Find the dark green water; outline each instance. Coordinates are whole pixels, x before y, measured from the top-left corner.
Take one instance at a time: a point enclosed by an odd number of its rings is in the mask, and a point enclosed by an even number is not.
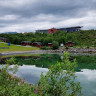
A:
[[[24,65],[22,64],[27,65],[36,65],[38,67],[47,68],[51,66],[52,65],[56,64],[57,62],[61,62],[63,55],[53,54],[42,54],[40,55],[25,56],[21,56],[15,57],[16,61],[17,64],[18,62],[18,65]],[[70,56],[69,60],[71,60],[76,59],[78,67],[77,66],[76,71],[78,71],[82,69],[92,69],[92,70],[96,69],[96,55],[88,56],[83,56],[85,55],[80,56],[76,55],[78,56]],[[1,61],[1,63],[5,64],[4,63],[5,59],[4,57]]]

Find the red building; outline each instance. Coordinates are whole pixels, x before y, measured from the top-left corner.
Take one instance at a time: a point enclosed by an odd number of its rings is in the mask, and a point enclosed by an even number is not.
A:
[[[49,31],[48,32],[49,34],[52,33],[54,34],[58,29],[52,28],[47,30]]]
[[[42,47],[42,43],[40,42],[34,42],[33,41],[32,46],[41,48]]]
[[[26,46],[27,45],[31,45],[31,42],[29,41],[23,41],[22,40],[21,45]]]
[[[72,47],[74,46],[74,43],[72,42],[66,42],[65,46]]]
[[[52,47],[52,43],[48,43],[48,47]]]
[[[0,40],[3,42],[7,42],[7,39],[6,38],[0,37]]]

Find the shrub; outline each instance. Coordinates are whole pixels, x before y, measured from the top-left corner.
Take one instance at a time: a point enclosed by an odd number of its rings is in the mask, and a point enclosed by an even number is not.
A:
[[[12,57],[12,58],[6,60],[5,63],[10,65],[15,64],[17,63],[15,61],[16,59]]]
[[[34,89],[35,91],[35,86],[31,86],[21,79],[14,76],[13,75],[16,71],[18,67],[16,66],[12,67],[14,68],[9,68],[9,65],[5,65],[4,67],[2,64],[2,69],[0,69],[0,96],[37,96],[37,94],[35,94]],[[12,59],[5,61],[10,64],[10,61],[12,65],[12,61],[14,64],[15,61],[13,57]],[[9,75],[9,71],[12,71],[11,75],[10,73]]]
[[[69,49],[68,45],[67,47],[66,45],[65,49]]]
[[[52,66],[46,74],[47,75],[43,75],[43,73],[41,74],[41,78],[38,83],[38,94],[41,96],[81,96],[81,89],[80,84],[79,82],[75,82],[74,79],[76,78],[75,74],[75,70],[74,70],[77,65],[76,64],[76,60],[72,61],[74,62],[69,61],[69,54],[65,52],[64,55],[65,53],[63,61],[60,63],[59,61],[56,65]],[[48,95],[45,95],[46,94]]]
[[[53,49],[58,49],[59,47],[59,43],[57,41],[53,41],[52,45],[53,43]]]
[[[44,46],[40,49],[45,50],[49,50],[53,48],[46,46]]]
[[[43,50],[46,50],[46,46],[44,46],[40,48]]]

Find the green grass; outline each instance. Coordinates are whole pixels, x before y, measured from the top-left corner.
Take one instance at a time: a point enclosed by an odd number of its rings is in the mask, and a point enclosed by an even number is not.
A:
[[[39,48],[35,47],[31,47],[21,46],[17,46],[13,44],[12,43],[9,47],[7,43],[0,42],[0,52],[6,52],[19,51],[26,51],[39,50]],[[2,49],[2,47],[3,47],[3,48]]]

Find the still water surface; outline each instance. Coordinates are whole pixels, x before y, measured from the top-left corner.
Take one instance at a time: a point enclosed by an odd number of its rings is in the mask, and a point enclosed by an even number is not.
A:
[[[76,72],[77,78],[75,79],[79,82],[80,82],[82,88],[82,92],[84,96],[96,96],[96,70],[82,69],[81,72]],[[16,74],[17,76],[21,78],[25,78],[25,80],[29,83],[35,84],[40,79],[40,75],[42,71],[45,75],[48,70],[47,68],[40,68],[33,65],[22,65],[24,66],[19,66],[18,71]]]
[[[37,56],[29,58],[23,58],[25,57],[21,58],[21,57],[16,59],[22,66],[19,65],[18,71],[17,71],[16,75],[21,78],[25,79],[25,81],[27,81],[29,83],[33,84],[37,83],[40,78],[40,75],[42,71],[45,75],[48,70],[48,66],[50,66],[56,64],[57,60],[58,61],[60,62],[61,58],[60,60],[60,56],[56,55],[42,55],[38,56],[37,54]],[[81,56],[75,56],[71,58],[76,58],[78,66],[77,71],[78,71],[80,72],[76,72],[77,78],[75,79],[79,82],[80,82],[82,88],[82,92],[84,96],[96,96],[96,55],[88,56],[90,55],[86,56],[82,55],[84,56],[79,55]],[[13,66],[12,64],[11,67]],[[1,68],[1,64],[0,66]],[[23,65],[24,64],[26,65]],[[42,67],[44,68],[41,68]]]

